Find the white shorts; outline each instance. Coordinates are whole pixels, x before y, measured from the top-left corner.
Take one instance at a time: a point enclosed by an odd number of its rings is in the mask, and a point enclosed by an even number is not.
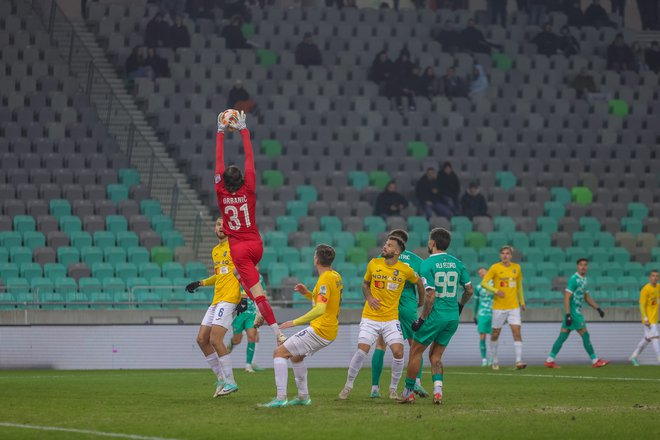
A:
[[[228,330],[232,328],[232,324],[237,304],[226,302],[219,302],[219,303],[209,306],[202,321],[201,325],[209,327],[215,325],[222,326]]]
[[[319,350],[329,345],[332,341],[327,340],[318,336],[310,325],[305,329],[288,338],[282,345],[294,356],[311,356]]]
[[[362,318],[359,327],[358,343],[371,346],[375,343],[379,336],[382,336],[385,343],[389,346],[396,343],[404,344],[404,339],[401,328],[400,322],[396,320],[382,322],[364,318]]]
[[[492,328],[501,328],[507,323],[510,325],[521,325],[521,317],[520,308],[513,309],[492,309]]]
[[[649,325],[644,325],[645,339],[649,339],[660,336],[658,329],[657,324],[651,324]]]

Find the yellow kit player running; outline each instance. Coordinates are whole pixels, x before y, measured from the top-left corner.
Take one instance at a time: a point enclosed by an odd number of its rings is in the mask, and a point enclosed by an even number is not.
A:
[[[392,376],[389,397],[393,399],[398,399],[397,388],[403,371],[404,361],[404,340],[399,319],[399,301],[406,282],[416,284],[418,296],[422,296],[425,291],[422,279],[411,267],[399,260],[400,255],[405,251],[405,242],[399,237],[390,235],[383,247],[381,257],[372,259],[369,263],[365,274],[362,288],[366,301],[363,311],[359,329],[358,342],[358,348],[349,365],[347,381],[339,396],[341,400],[346,400],[351,392],[358,373],[371,347],[380,335],[393,354],[392,369]]]
[[[513,248],[507,245],[500,248],[500,256],[501,262],[492,265],[482,280],[480,286],[494,294],[492,316],[491,353],[492,359],[492,366],[493,370],[499,370],[499,364],[497,356],[498,341],[503,325],[508,322],[512,332],[516,359],[515,364],[516,369],[523,369],[527,366],[522,360],[521,313],[525,308],[522,282],[523,278],[520,265],[512,262]]]
[[[660,363],[660,342],[658,328],[658,322],[660,295],[659,271],[653,270],[649,275],[649,283],[642,288],[639,301],[642,320],[644,327],[645,336],[640,342],[630,358],[633,365],[639,366],[638,357],[650,342],[651,342],[656,353],[658,363]]]
[[[338,328],[338,322],[343,284],[341,276],[331,268],[335,257],[335,250],[330,246],[323,244],[317,246],[314,258],[314,265],[320,275],[313,291],[309,291],[303,284],[296,285],[295,290],[313,302],[313,307],[308,313],[294,320],[283,323],[279,328],[284,329],[310,322],[309,326],[286,340],[281,346],[277,347],[273,355],[277,397],[263,406],[273,408],[311,404],[307,381],[307,368],[304,362],[304,358],[331,344],[337,336]],[[291,401],[287,401],[287,393],[288,371],[287,359],[291,360],[299,396]]]
[[[239,282],[234,275],[234,264],[231,257],[228,239],[223,230],[223,219],[218,217],[215,227],[215,233],[219,240],[219,244],[213,248],[212,254],[214,265],[214,275],[204,280],[192,282],[186,286],[186,290],[191,293],[201,286],[215,286],[213,301],[206,313],[200,327],[197,341],[210,366],[216,374],[218,380],[214,397],[230,394],[238,390],[233,374],[232,365],[229,353],[224,343],[224,336],[232,325],[234,311],[241,299]]]

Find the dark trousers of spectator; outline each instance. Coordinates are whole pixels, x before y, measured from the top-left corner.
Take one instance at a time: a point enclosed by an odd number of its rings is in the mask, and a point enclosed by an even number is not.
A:
[[[447,206],[441,202],[437,202],[430,204],[423,204],[422,209],[427,219],[429,219],[435,214],[436,216],[443,217],[450,219],[452,218],[453,214],[452,210]]]
[[[490,20],[491,24],[499,24],[505,27],[507,23],[507,0],[489,0],[488,4],[490,15]]]
[[[542,21],[544,18],[546,10],[546,6],[538,4],[533,4],[529,6],[529,25],[541,25]]]

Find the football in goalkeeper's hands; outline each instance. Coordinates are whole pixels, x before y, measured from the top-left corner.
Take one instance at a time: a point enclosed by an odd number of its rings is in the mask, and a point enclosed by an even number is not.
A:
[[[234,109],[228,109],[224,111],[219,115],[219,121],[221,124],[226,126],[226,131],[235,131],[235,128],[231,127],[238,122],[239,112]]]

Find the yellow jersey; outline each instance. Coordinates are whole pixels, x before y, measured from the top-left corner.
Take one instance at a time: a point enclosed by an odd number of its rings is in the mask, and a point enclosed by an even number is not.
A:
[[[381,322],[396,320],[398,319],[398,308],[401,295],[407,281],[415,285],[420,277],[410,266],[398,260],[394,265],[390,266],[386,265],[385,258],[373,258],[369,263],[364,277],[364,281],[370,284],[370,292],[373,297],[380,300],[380,308],[377,310],[373,310],[366,301],[361,317]]]
[[[329,270],[321,274],[312,292],[312,302],[314,307],[319,302],[325,303],[326,307],[325,312],[319,317],[311,321],[310,325],[317,335],[322,338],[332,341],[336,338],[338,331],[338,321],[343,285],[342,279],[339,273],[333,270]]]
[[[492,281],[492,288],[504,292],[505,296],[501,297],[494,295],[492,308],[499,310],[515,309],[525,304],[523,295],[522,282],[523,278],[521,269],[519,264],[515,263],[511,263],[508,267],[501,263],[496,263],[491,266],[481,282],[481,286],[488,290],[488,284]]]
[[[645,317],[649,319],[649,324],[658,324],[658,318],[660,294],[660,282],[654,287],[649,283],[644,286],[641,290],[639,304],[640,302],[640,309],[642,316],[642,323]]]
[[[234,264],[231,257],[229,243],[227,240],[213,248],[212,255],[214,266],[214,275],[202,281],[202,286],[206,286],[215,285],[212,305],[222,302],[227,302],[237,304],[241,301],[240,285],[234,274]]]

